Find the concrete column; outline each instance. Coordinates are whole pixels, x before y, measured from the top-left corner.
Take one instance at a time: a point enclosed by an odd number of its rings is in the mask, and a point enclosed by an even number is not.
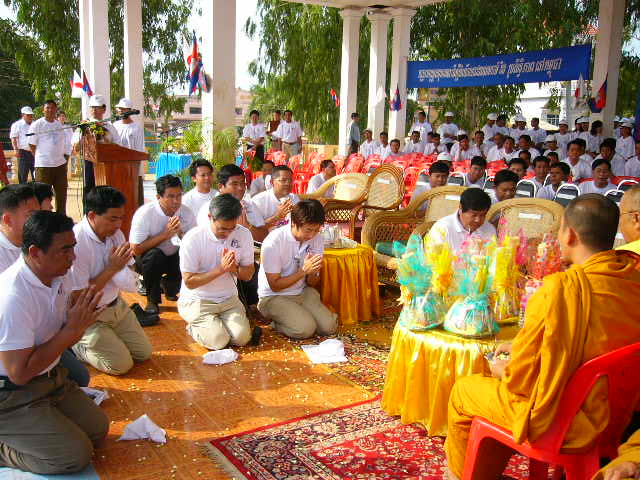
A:
[[[203,0],[202,5],[203,23],[204,27],[202,31],[203,36],[200,48],[203,59],[204,68],[211,81],[209,93],[202,93],[202,117],[205,122],[213,122],[215,129],[221,129],[235,125],[235,103],[236,91],[235,78],[236,26],[236,0]]]
[[[82,78],[82,72],[86,71],[88,76],[89,68],[90,49],[91,47],[89,23],[90,25],[89,8],[89,0],[79,0],[79,13],[80,47],[80,75]],[[83,119],[88,118],[88,98],[84,95],[81,100],[82,104],[81,114]]]
[[[606,106],[599,114],[591,114],[591,120],[598,119],[603,120],[604,128],[604,137],[611,136],[613,132],[613,117],[615,117],[620,66],[625,6],[625,0],[600,0],[598,28],[592,85],[592,93],[594,97],[605,79],[607,79]]]
[[[142,4],[141,0],[125,0],[124,7],[124,71],[125,97],[131,99],[135,109],[144,110],[143,80],[143,59],[142,36]],[[144,116],[142,112],[140,115],[132,116],[132,120],[144,127]]]
[[[339,150],[340,154],[344,155],[348,152],[347,137],[347,126],[350,121],[351,113],[356,112],[357,96],[357,86],[358,66],[359,48],[360,22],[365,10],[360,8],[345,8],[340,11],[343,21],[342,55],[341,60],[341,79],[339,95],[340,99],[339,130]]]
[[[401,141],[405,136],[406,125],[407,77],[407,62],[410,44],[410,32],[411,20],[417,11],[413,9],[399,7],[391,9],[391,13],[393,21],[392,59],[391,76],[389,88],[389,94],[391,99],[395,93],[397,87],[399,90],[402,103],[402,108],[398,111],[391,111],[389,119],[389,139],[399,138]]]
[[[109,117],[111,113],[110,84],[110,47],[108,25],[108,0],[87,0],[88,5],[89,49],[89,55],[87,58],[89,68],[85,69],[89,82],[94,94],[102,94],[106,103],[107,109],[105,117]]]
[[[384,122],[386,82],[387,48],[388,27],[391,16],[384,11],[374,10],[368,10],[367,17],[371,24],[370,60],[369,77],[368,116],[367,127],[372,130],[374,138],[378,138],[379,133],[384,129]]]

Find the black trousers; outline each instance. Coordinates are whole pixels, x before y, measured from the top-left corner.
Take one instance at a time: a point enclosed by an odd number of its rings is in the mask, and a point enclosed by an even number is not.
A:
[[[84,191],[85,195],[92,189],[94,188],[96,184],[95,185],[94,167],[92,162],[84,160],[83,170],[84,184]]]
[[[157,304],[161,304],[161,282],[165,276],[165,293],[171,295],[177,294],[180,288],[181,276],[179,265],[179,253],[168,256],[158,248],[151,248],[142,255],[135,257],[136,266],[138,271],[142,274],[144,285],[146,288],[148,302]]]
[[[86,366],[79,360],[77,358],[71,349],[67,349],[61,354],[60,364],[68,370],[68,378],[73,381],[81,387],[88,387],[90,380],[90,375]]]
[[[35,163],[34,156],[31,151],[20,149],[18,153],[19,153],[18,164],[18,179],[19,183],[26,183],[28,180],[28,175],[30,171],[32,179],[35,181]]]
[[[258,159],[262,162],[264,161],[264,145],[260,145],[254,146],[256,145],[250,145],[249,148],[255,150],[255,154],[253,158]]]
[[[359,144],[357,141],[353,140],[352,140],[350,144],[349,153],[350,154],[358,153],[359,148]]]
[[[250,280],[246,281],[238,280],[237,286],[240,299],[246,306],[257,305],[259,299],[258,294],[258,281],[259,265],[254,263],[255,270],[254,274]]]

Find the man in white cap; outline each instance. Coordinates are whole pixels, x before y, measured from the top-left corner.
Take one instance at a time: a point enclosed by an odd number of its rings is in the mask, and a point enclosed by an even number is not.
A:
[[[555,135],[556,141],[559,147],[566,153],[568,143],[574,139],[574,133],[570,132],[568,128],[569,124],[566,118],[559,120],[558,131]]]
[[[438,132],[441,138],[441,142],[447,146],[450,150],[451,145],[456,141],[459,128],[456,124],[452,122],[454,116],[453,112],[448,111],[444,115],[445,119],[444,123],[439,126]]]
[[[461,161],[469,161],[476,156],[482,156],[482,153],[478,147],[470,143],[468,135],[465,130],[459,130],[458,135],[458,141],[452,146],[450,151],[451,157],[454,162]]]
[[[117,112],[121,119],[114,122],[113,126],[119,134],[121,145],[127,148],[145,153],[144,130],[139,122],[135,122],[132,118],[133,105],[131,100],[127,98],[122,98],[116,106]],[[144,162],[140,162],[138,178],[138,207],[144,204],[143,180],[145,168]]]
[[[520,136],[525,134],[529,135],[529,131],[526,128],[526,119],[523,115],[519,114],[513,119],[517,127],[510,130],[510,135],[514,140],[517,144],[520,138]]]
[[[546,156],[552,152],[556,152],[559,159],[564,159],[566,156],[566,151],[562,149],[558,143],[555,135],[548,135],[545,139],[545,145],[546,149],[544,151],[543,155]]]
[[[28,140],[31,151],[34,155],[34,162],[36,174],[36,181],[48,184],[53,187],[55,194],[56,212],[66,215],[66,202],[68,182],[67,177],[67,160],[65,156],[65,138],[62,124],[56,119],[57,109],[57,104],[55,100],[50,99],[45,101],[43,108],[44,116],[30,125]]]
[[[493,140],[495,134],[498,130],[496,125],[497,115],[496,113],[491,113],[487,115],[487,120],[486,124],[482,128],[482,132],[484,133],[485,143],[490,144],[489,149],[494,145]]]
[[[424,151],[424,155],[430,155],[436,153],[441,153],[447,151],[447,147],[440,143],[440,133],[432,133],[431,138],[425,146]]]
[[[633,123],[628,121],[621,124],[620,129],[620,138],[617,139],[616,150],[626,161],[631,158],[635,155],[635,142],[632,136]]]
[[[529,130],[529,134],[534,145],[537,150],[542,150],[543,144],[547,135],[547,132],[539,127],[540,121],[538,117],[533,117],[531,120],[531,129]]]
[[[33,119],[33,109],[29,106],[25,106],[21,108],[21,118],[11,125],[10,134],[11,141],[15,155],[18,160],[18,175],[19,183],[24,183],[27,181],[29,172],[31,172],[32,180],[35,180],[35,174],[34,157],[30,149],[27,134]]]
[[[106,112],[106,102],[101,94],[94,94],[89,101],[89,122],[98,122],[91,125],[90,129],[101,129],[104,133],[101,141],[104,143],[110,143],[121,144],[121,140],[118,132],[111,122],[107,121],[102,121]],[[93,165],[90,161],[84,160],[84,189],[86,193],[95,187],[95,181]],[[77,128],[72,139],[72,144],[75,146],[81,142],[82,130]]]
[[[616,139],[620,137],[620,128],[621,118],[617,115],[616,115],[613,120],[613,134]]]
[[[423,110],[419,110],[417,114],[417,120],[414,122],[409,131],[410,135],[413,135],[413,132],[418,131],[419,133],[419,141],[422,147],[420,151],[421,154],[427,142],[427,134],[433,131],[432,125],[428,122],[426,114]],[[412,151],[418,151],[417,149]]]

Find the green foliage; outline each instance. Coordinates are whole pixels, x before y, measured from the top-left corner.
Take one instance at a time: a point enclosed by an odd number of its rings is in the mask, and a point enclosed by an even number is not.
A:
[[[239,137],[237,129],[234,127],[229,127],[221,130],[213,130],[211,133],[211,140],[213,147],[213,154],[210,160],[213,165],[218,168],[226,164],[235,162],[236,152],[238,148],[238,143]]]
[[[630,117],[635,115],[636,103],[639,94],[640,64],[640,58],[624,54],[621,61],[621,65],[617,100],[616,109],[616,113],[624,117]],[[595,90],[600,86],[594,86]],[[594,95],[598,92],[593,92]]]
[[[80,102],[70,97],[69,80],[75,70],[80,72],[78,1],[48,0],[4,0],[5,4],[15,10],[16,20],[0,19],[0,47],[8,54],[14,56],[19,69],[30,84],[36,100],[41,103],[46,97],[57,97],[71,120],[79,120]],[[184,83],[185,67],[182,54],[183,46],[189,39],[185,26],[192,11],[193,0],[142,0],[143,24],[142,41],[146,60],[143,73],[145,101],[148,114],[150,103],[160,104],[160,114],[165,116],[184,107],[184,99],[176,99],[171,92],[173,86]],[[123,12],[124,0],[109,0],[109,26],[111,69],[111,100],[114,105],[124,94],[123,59],[124,55]]]
[[[16,120],[20,117],[20,108],[25,105],[34,106],[34,98],[28,83],[24,80],[13,58],[9,57],[0,51],[0,96],[3,100],[0,104],[0,125],[6,126]]]

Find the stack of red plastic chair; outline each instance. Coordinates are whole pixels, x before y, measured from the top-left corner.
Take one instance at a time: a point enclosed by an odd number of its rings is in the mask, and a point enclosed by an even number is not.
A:
[[[344,165],[345,161],[345,157],[341,155],[335,155],[332,160],[333,161],[336,168],[336,173],[339,174],[343,173]]]
[[[273,153],[273,159],[274,165],[278,166],[281,165],[285,165],[287,162],[287,155],[285,152],[281,151],[277,151]]]
[[[469,169],[470,166],[468,161],[456,161],[452,162],[452,167],[454,172],[466,173],[470,170]]]
[[[272,148],[268,150],[265,155],[265,160],[274,161],[274,154],[278,151]]]
[[[508,167],[503,160],[498,160],[494,161],[488,162],[487,167],[487,173],[491,175],[495,175],[498,171],[502,170]]]
[[[404,155],[399,157],[394,157],[390,164],[392,164],[396,166],[402,170],[406,169],[409,165],[410,159],[408,155]],[[389,156],[387,160],[390,158]]]
[[[360,173],[364,163],[364,157],[359,154],[351,154],[348,158],[348,163],[344,169],[343,173]]]
[[[623,181],[625,180],[629,180],[637,182],[640,182],[640,178],[631,176],[618,176],[616,177],[612,177],[611,179],[611,183],[618,185],[619,184]]]
[[[369,173],[373,169],[377,168],[382,164],[382,160],[378,154],[372,154],[367,157],[367,158],[363,165],[362,169],[362,173]]]
[[[578,480],[591,479],[599,469],[600,458],[615,458],[620,441],[640,397],[640,377],[637,373],[640,356],[640,343],[636,343],[592,359],[577,369],[565,387],[554,420],[547,431],[532,444],[528,442],[519,444],[514,441],[512,432],[492,423],[481,417],[474,417],[468,440],[462,480],[470,480],[474,478],[487,478],[488,472],[481,472],[482,467],[492,460],[486,453],[497,448],[492,443],[498,442],[530,458],[529,478],[533,480],[548,479],[548,465],[555,465],[554,478],[562,478],[563,469],[567,480]],[[560,450],[574,418],[594,386],[600,380],[605,380],[608,385],[607,393],[609,412],[609,423],[590,449],[576,453],[565,453]]]

